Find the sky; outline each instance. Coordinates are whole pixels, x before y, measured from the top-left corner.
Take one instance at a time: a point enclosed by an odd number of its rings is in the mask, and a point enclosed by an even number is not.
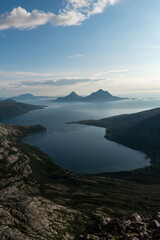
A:
[[[66,95],[75,90],[78,94],[85,95],[90,93],[99,89],[107,90],[113,94],[129,96],[143,93],[155,95],[160,92],[160,0],[48,0],[0,0],[0,97],[8,97],[26,93],[31,93],[35,95],[55,96]]]

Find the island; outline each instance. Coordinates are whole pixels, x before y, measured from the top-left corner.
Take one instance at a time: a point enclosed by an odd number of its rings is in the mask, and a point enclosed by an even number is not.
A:
[[[74,92],[72,92],[68,95],[64,97],[60,97],[52,101],[53,102],[96,102],[111,101],[115,101],[124,100],[128,98],[123,98],[111,95],[108,91],[104,91],[101,89],[97,91],[92,93],[88,96],[84,97],[83,95],[83,97],[78,95]]]
[[[12,99],[17,101],[21,101],[34,100],[50,100],[48,99],[52,100],[56,98],[55,97],[45,96],[36,96],[30,93],[24,93],[26,94],[17,95],[19,96],[14,96],[9,99]]]

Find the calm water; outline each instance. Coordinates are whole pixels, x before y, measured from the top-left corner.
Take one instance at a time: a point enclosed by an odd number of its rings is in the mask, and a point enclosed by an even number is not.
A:
[[[26,142],[39,147],[48,154],[62,167],[81,173],[97,173],[102,172],[128,170],[139,168],[149,165],[149,161],[144,161],[145,154],[125,147],[116,143],[108,141],[104,138],[105,130],[106,129],[81,125],[67,125],[66,122],[71,121],[75,121],[87,119],[96,119],[126,113],[138,112],[139,111],[149,109],[160,106],[160,100],[127,100],[122,101],[96,104],[94,103],[57,103],[53,104],[41,102],[36,102],[36,103],[49,105],[46,109],[33,111],[5,121],[5,123],[21,124],[24,125],[40,124],[48,128],[47,132],[32,136],[25,140]]]

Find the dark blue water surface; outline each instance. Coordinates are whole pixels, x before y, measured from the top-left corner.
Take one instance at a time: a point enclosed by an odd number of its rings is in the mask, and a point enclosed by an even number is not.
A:
[[[24,140],[25,142],[38,147],[53,158],[60,166],[80,173],[94,173],[126,170],[130,170],[143,167],[149,165],[149,160],[144,160],[145,155],[142,153],[128,148],[113,142],[104,139],[105,129],[96,127],[80,125],[69,125],[65,122],[92,119],[98,119],[120,114],[136,112],[160,106],[160,100],[124,100],[124,101],[97,103],[51,103],[40,101],[36,102],[32,101],[32,103],[49,105],[45,109],[33,111],[4,121],[6,123],[26,125],[40,124],[47,127],[47,131],[30,137]]]

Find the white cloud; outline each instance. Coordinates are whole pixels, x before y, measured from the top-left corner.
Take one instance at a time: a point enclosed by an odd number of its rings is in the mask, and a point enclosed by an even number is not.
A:
[[[0,30],[2,30],[7,29],[12,27],[20,29],[29,29],[34,28],[37,26],[46,24],[48,22],[49,18],[51,15],[51,13],[47,13],[36,10],[31,11],[33,12],[28,12],[24,9],[20,7],[16,8],[15,8],[10,12],[8,14],[8,12],[2,15],[0,15]]]
[[[87,19],[92,15],[100,13],[102,13],[107,6],[116,4],[120,0],[68,0],[65,8],[59,10],[59,14],[57,15],[52,12],[47,12],[36,10],[30,11],[32,12],[27,12],[27,10],[19,6],[20,7],[14,8],[11,12],[7,12],[5,13],[0,15],[0,30],[3,30],[11,28],[20,29],[32,29],[50,22],[53,26],[67,26],[80,25],[83,21]]]
[[[70,58],[80,58],[85,56],[82,54],[77,54],[68,56]]]
[[[56,72],[57,71],[51,72],[32,72],[14,71],[4,71],[0,70],[0,79],[6,78],[13,79],[18,78],[16,79],[25,78],[29,78],[33,77],[35,78],[40,77],[43,79],[47,77],[49,81],[53,79],[53,77],[57,79],[55,80],[64,79],[76,79],[76,78],[80,79],[84,79],[88,78],[93,79],[96,77],[94,76],[98,77],[100,76],[104,78],[109,75],[112,74],[122,73],[126,73],[130,71],[130,69],[114,69],[112,70],[105,71],[92,73],[79,72],[75,71],[77,72]],[[75,55],[67,56],[70,58],[74,58],[72,59],[84,57],[86,55],[80,54],[76,54]],[[78,76],[80,77],[77,77]]]
[[[53,74],[48,73],[44,73],[30,72],[12,71],[14,72],[12,72],[0,71],[0,77],[10,77],[15,78],[19,77],[17,78],[26,77],[34,77],[38,76],[41,77],[39,76],[44,77],[49,77],[53,75]]]
[[[106,6],[111,5],[113,5],[117,3],[119,1],[115,0],[100,0],[93,3],[93,8],[91,12],[90,11],[90,15],[101,13],[102,13]]]
[[[114,70],[110,70],[105,72],[98,72],[94,74],[97,76],[105,76],[109,74],[123,73],[126,73],[130,71],[130,69],[112,69]]]

